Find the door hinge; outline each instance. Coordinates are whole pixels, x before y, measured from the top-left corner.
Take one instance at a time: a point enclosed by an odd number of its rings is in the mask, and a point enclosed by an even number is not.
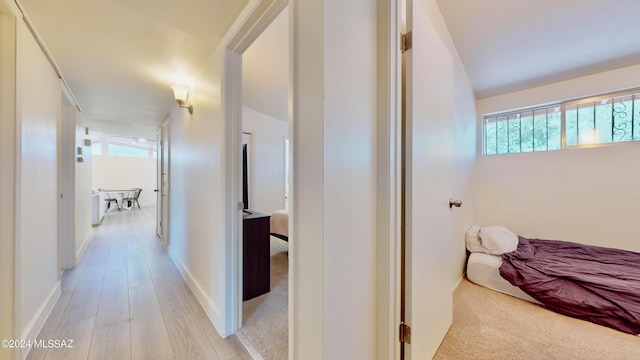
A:
[[[403,322],[401,322],[399,328],[399,340],[400,342],[410,344],[411,342],[411,330],[410,326],[409,326]]]
[[[401,34],[400,45],[402,53],[403,53],[411,49],[412,49],[412,32],[410,31],[404,34]]]

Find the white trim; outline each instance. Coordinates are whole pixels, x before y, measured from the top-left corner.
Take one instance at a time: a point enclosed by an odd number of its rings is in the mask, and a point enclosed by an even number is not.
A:
[[[225,329],[223,325],[223,321],[220,309],[211,300],[195,278],[191,273],[184,265],[171,246],[169,245],[168,254],[174,264],[196,298],[198,302],[207,315],[207,316],[216,330],[223,338],[233,334],[226,331],[220,331]]]
[[[35,340],[37,337],[43,326],[61,295],[61,281],[58,281],[47,297],[46,301],[41,306],[36,313],[32,320],[21,335],[20,339],[25,340]],[[25,347],[20,350],[20,359],[25,360],[31,348],[29,347]]]
[[[75,263],[78,264],[81,260],[84,255],[89,244],[93,239],[94,231],[93,233],[93,228],[92,228],[79,249],[77,250],[75,258],[76,258]]]
[[[22,136],[23,119],[22,106],[22,96],[18,95],[22,93],[22,82],[24,64],[20,62],[16,61],[15,66],[15,115],[14,142],[14,188],[15,192],[14,197],[14,209],[15,213],[14,224],[14,284],[14,336],[21,333],[21,320],[20,315],[22,310],[21,293],[22,286],[21,281],[22,276],[20,264],[22,240],[22,202],[22,155],[23,151]],[[21,32],[19,24],[20,18],[16,16],[16,21],[15,25],[16,31],[16,53],[17,55],[18,38]],[[14,351],[14,359],[19,359],[20,352]],[[57,227],[54,231],[58,232]],[[59,215],[55,214],[56,218]],[[58,240],[56,234],[56,241]]]
[[[76,214],[75,201],[76,195],[75,191],[76,187],[76,116],[72,98],[68,98],[69,95],[62,86],[61,97],[61,101],[58,116],[58,166],[59,193],[64,195],[59,200],[59,260],[61,269],[68,269],[76,267],[76,242],[80,240],[76,238],[75,230],[76,228]],[[60,85],[65,85],[62,80]]]
[[[287,5],[287,0],[252,0],[245,8],[223,42],[225,44],[223,64],[223,77],[221,85],[225,135],[226,140],[223,153],[224,168],[226,169],[224,183],[226,191],[225,204],[225,235],[227,252],[225,256],[229,260],[225,275],[226,310],[225,315],[225,333],[235,333],[242,325],[242,255],[242,210],[237,208],[240,200],[242,162],[240,154],[241,145],[242,83],[242,54],[256,39]]]
[[[0,39],[0,170],[0,229],[0,287],[3,293],[0,297],[0,316],[3,320],[0,324],[0,339],[16,339],[16,315],[16,289],[17,279],[15,250],[17,237],[16,194],[16,125],[16,58],[15,54],[17,33],[16,28],[16,5],[6,0],[2,0],[2,7],[8,9],[7,21],[0,22],[0,32],[6,38],[11,40],[5,43]],[[13,351],[0,348],[0,358],[17,358],[17,351]],[[2,56],[8,54],[11,56]]]
[[[458,280],[454,286],[452,290],[452,293],[456,290],[463,280],[465,276],[464,277],[464,273],[463,273]]]
[[[399,40],[401,20],[400,2],[396,0],[378,0],[379,43],[378,52],[378,204],[378,237],[377,292],[378,302],[377,313],[378,321],[376,354],[378,359],[400,359],[400,344],[398,340],[397,331],[400,320],[400,285],[401,263],[400,255],[401,204],[402,123],[401,118],[402,95],[401,90],[401,70],[402,64]]]

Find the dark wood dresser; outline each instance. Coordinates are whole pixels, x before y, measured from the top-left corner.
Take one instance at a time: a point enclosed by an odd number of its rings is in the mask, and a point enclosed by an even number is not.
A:
[[[248,300],[270,291],[270,216],[250,210],[244,210],[243,221],[243,300]]]

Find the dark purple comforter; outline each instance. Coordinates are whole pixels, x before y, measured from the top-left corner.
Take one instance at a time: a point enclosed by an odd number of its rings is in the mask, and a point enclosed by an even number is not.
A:
[[[519,244],[517,250],[502,255],[503,263],[500,268],[501,276],[554,311],[570,316],[586,320],[633,334],[640,334],[640,253],[608,248],[589,246],[575,243],[551,240],[527,239],[519,236]]]

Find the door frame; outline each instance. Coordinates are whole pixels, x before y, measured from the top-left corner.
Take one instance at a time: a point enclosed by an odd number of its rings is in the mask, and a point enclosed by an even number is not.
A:
[[[377,308],[378,326],[376,338],[378,360],[388,359],[397,360],[401,359],[401,344],[399,340],[399,328],[401,317],[401,277],[403,265],[401,249],[403,225],[402,210],[403,162],[402,79],[402,53],[400,47],[400,36],[402,32],[402,0],[378,0],[378,49],[377,53],[378,69],[378,146],[378,185],[377,194],[378,198],[377,279]]]
[[[401,0],[377,0],[378,20],[378,50],[376,55],[378,60],[378,159],[377,264],[376,268],[377,288],[377,306],[376,353],[378,359],[400,359],[400,344],[398,340],[398,326],[400,322],[400,277],[402,264],[400,260],[401,219],[401,167],[402,163],[401,78],[402,65],[400,48]],[[245,21],[236,30],[224,50],[224,75],[222,83],[222,93],[226,142],[224,146],[224,168],[229,170],[225,175],[225,188],[230,189],[225,196],[225,224],[229,251],[226,255],[231,262],[226,280],[229,290],[226,303],[231,305],[225,319],[232,332],[238,331],[242,323],[242,214],[239,207],[241,180],[241,161],[242,67],[242,54],[287,5],[295,7],[295,0],[255,0],[247,8],[248,14],[243,17]],[[291,331],[292,318],[296,317],[296,299],[290,296],[289,303],[289,322]],[[295,182],[291,181],[291,195],[295,197]],[[293,340],[290,332],[289,349],[291,355]],[[290,255],[296,256],[294,247]]]
[[[156,234],[160,239],[164,249],[168,250],[170,243],[169,230],[170,224],[169,224],[170,192],[170,129],[171,123],[169,117],[158,130],[157,137],[156,153],[157,161],[157,180],[156,205],[157,209],[156,214]]]
[[[76,157],[81,155],[76,153],[76,123],[75,112],[76,105],[72,96],[68,89],[62,83],[62,92],[59,117],[59,127],[58,131],[59,147],[59,189],[60,193],[59,206],[59,263],[60,270],[75,268],[77,259],[76,252],[75,225],[75,189]]]
[[[229,324],[229,330],[234,333],[242,327],[242,202],[240,197],[242,186],[242,159],[241,155],[242,143],[242,55],[247,49],[275,19],[288,4],[289,0],[255,0],[249,3],[240,17],[245,20],[235,29],[229,41],[225,44],[223,64],[224,72],[222,83],[222,100],[223,104],[225,136],[226,141],[224,147],[224,168],[229,170],[224,175],[225,188],[231,190],[226,192],[225,201],[225,219],[226,237],[228,244],[226,257],[230,263],[229,270],[226,275],[226,282],[229,290],[226,294],[227,299],[226,303],[230,305],[229,310],[225,314],[225,323]]]
[[[17,137],[16,116],[16,24],[19,12],[14,2],[7,0],[0,0],[0,31],[3,35],[0,39],[0,170],[0,235],[0,286],[3,290],[3,296],[0,296],[0,316],[3,320],[0,324],[0,339],[16,339],[19,333],[15,315],[17,311],[17,270],[15,266],[17,251],[16,239],[18,230],[16,226],[17,217],[16,213],[17,187],[16,181],[17,167],[17,159],[16,141]],[[0,348],[0,358],[15,359],[19,357],[19,351],[6,348]],[[10,56],[1,56],[8,53]]]
[[[164,246],[164,241],[163,237],[164,235],[162,231],[162,205],[161,201],[162,185],[162,160],[163,144],[162,146],[163,136],[162,132],[163,130],[163,126],[160,126],[156,133],[156,186],[155,190],[156,198],[156,235],[161,241]]]

